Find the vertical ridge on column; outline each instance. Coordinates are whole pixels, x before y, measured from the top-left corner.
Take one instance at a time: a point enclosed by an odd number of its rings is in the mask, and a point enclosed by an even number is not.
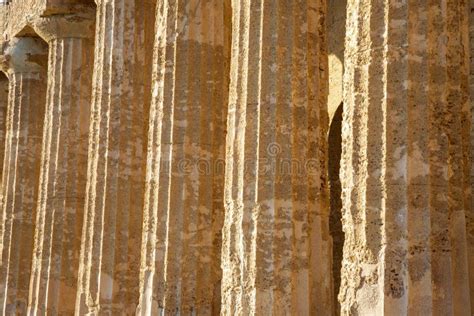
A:
[[[241,264],[240,258],[244,256],[242,246],[246,246],[250,251],[253,244],[246,241],[245,245],[241,245],[242,236],[238,226],[249,227],[242,221],[243,197],[242,192],[243,188],[238,163],[242,161],[242,140],[236,137],[237,131],[243,130],[246,122],[244,118],[241,119],[240,114],[237,110],[242,97],[246,98],[246,93],[238,94],[237,89],[241,87],[245,88],[247,81],[247,75],[248,51],[245,46],[248,40],[249,32],[247,15],[250,9],[248,2],[232,1],[232,43],[230,66],[230,78],[227,128],[226,151],[225,178],[224,196],[225,214],[222,243],[222,266],[223,270],[222,285],[222,308],[221,313],[225,315],[235,314],[242,309],[241,298],[244,293]],[[248,177],[255,177],[256,160],[254,158],[255,164],[247,164]],[[256,189],[255,185],[249,184],[247,187],[249,194],[255,194]],[[261,38],[261,27],[255,27],[255,38]],[[262,7],[254,2],[255,12],[261,13]],[[252,19],[252,23],[261,23],[261,19]],[[248,125],[256,124],[253,121],[248,121]],[[236,159],[235,168],[232,160]],[[250,309],[253,305],[246,305]]]
[[[90,137],[87,193],[86,197],[85,222],[83,232],[77,308],[80,313],[93,312],[107,312],[118,313],[127,311],[131,313],[135,311],[139,293],[140,244],[141,239],[145,162],[145,136],[144,127],[147,123],[146,106],[150,101],[151,66],[154,7],[152,2],[141,0],[127,1],[99,1],[97,13],[96,46],[95,64],[99,66],[94,72],[91,132]]]
[[[429,97],[430,91],[425,87],[431,87],[429,71],[431,54],[433,42],[429,33],[433,10],[428,9],[430,1],[409,1],[410,9],[408,13],[408,27],[411,31],[408,36],[408,78],[417,78],[408,81],[407,132],[408,145],[407,150],[408,160],[407,164],[408,198],[407,228],[408,246],[407,262],[408,272],[407,286],[409,290],[408,301],[408,313],[419,314],[432,314],[433,308],[432,295],[433,291],[432,284],[432,259],[430,247],[431,222],[430,209],[430,191],[426,189],[430,182],[430,161],[429,157],[430,147],[430,112]]]
[[[378,250],[382,243],[382,222],[384,206],[383,202],[386,194],[381,184],[384,180],[383,171],[386,154],[383,148],[386,125],[384,120],[385,112],[385,105],[377,102],[385,97],[384,85],[370,84],[374,81],[387,80],[383,62],[385,55],[384,47],[388,44],[379,34],[385,34],[385,3],[373,3],[369,0],[348,2],[347,28],[351,35],[346,34],[345,67],[345,91],[343,132],[354,137],[343,137],[342,156],[344,162],[341,166],[341,179],[349,190],[343,190],[343,223],[345,238],[343,254],[353,253],[349,258],[345,257],[342,266],[342,270],[353,275],[364,275],[371,284],[361,290],[361,299],[357,298],[357,290],[364,280],[360,277],[356,278],[345,278],[342,272],[339,300],[348,304],[357,304],[382,314],[382,307],[378,298],[383,295],[383,285],[376,283],[379,267]],[[370,297],[375,299],[368,304],[364,299]],[[372,25],[375,32],[365,32]],[[376,125],[376,129],[369,129],[370,124]],[[340,311],[344,313],[344,305]],[[368,98],[367,94],[375,97]]]
[[[86,184],[87,156],[87,138],[89,117],[91,76],[92,63],[90,57],[92,52],[90,40],[74,37],[60,37],[50,40],[48,92],[42,156],[40,190],[37,213],[37,224],[35,240],[35,254],[33,260],[33,269],[30,290],[29,312],[33,314],[52,313],[73,313],[75,304],[78,268]]]
[[[471,305],[470,307],[471,313],[474,309],[474,266],[472,260],[472,255],[473,249],[471,245],[469,227],[469,218],[473,211],[472,206],[473,194],[470,179],[472,155],[471,154],[471,128],[473,124],[470,100],[470,38],[470,24],[471,2],[467,0],[459,0],[459,7],[460,39],[461,51],[460,49],[461,66],[460,73],[461,107],[462,115],[461,119],[462,139],[462,157],[463,165],[462,169],[463,179],[463,196],[464,220],[466,229],[464,233],[466,241],[465,245],[467,254],[466,258],[467,264],[466,268],[469,280],[468,291],[467,295]]]
[[[292,304],[296,305],[294,313],[326,314],[335,313],[333,282],[333,278],[329,276],[332,270],[332,261],[327,259],[332,257],[332,240],[329,229],[329,217],[330,207],[329,203],[328,172],[328,147],[329,119],[327,109],[329,89],[328,53],[327,30],[327,0],[319,0],[315,2],[301,1],[297,9],[300,14],[307,10],[307,36],[297,36],[298,50],[292,60],[296,65],[302,52],[306,49],[310,52],[316,51],[317,54],[310,53],[306,60],[308,68],[300,72],[302,77],[307,76],[306,87],[299,87],[297,76],[293,78],[295,84],[293,94],[301,89],[307,93],[307,99],[302,93],[301,98],[308,112],[307,127],[309,132],[302,131],[302,135],[306,135],[308,146],[306,150],[306,157],[311,157],[305,163],[304,172],[301,180],[307,179],[308,183],[307,193],[300,201],[308,203],[310,209],[307,220],[310,226],[308,232],[304,232],[305,220],[301,218],[299,220],[302,224],[301,241],[301,248],[295,253],[301,252],[300,262],[304,263],[308,258],[303,249],[309,247],[310,272],[309,270],[310,290],[308,299],[310,307],[308,311],[304,306],[300,311],[302,302],[296,302],[296,297],[306,290],[299,286],[303,279],[294,280],[293,287],[297,287],[298,291],[294,291]],[[293,120],[294,127],[298,127],[302,114],[296,111]],[[295,211],[295,218],[306,216],[303,203],[299,216]],[[299,19],[294,19],[294,32],[298,34]],[[297,200],[300,195],[295,188],[293,200]],[[296,178],[293,185],[297,188],[301,181]],[[295,133],[292,137],[296,143],[299,137]],[[297,273],[305,277],[306,271],[298,271]],[[317,100],[316,106],[312,106],[313,100]],[[295,146],[300,151],[303,147]],[[297,232],[294,239],[298,240]],[[298,66],[304,68],[303,63]],[[294,157],[301,157],[294,153]]]
[[[200,309],[200,313],[220,313],[221,307],[221,290],[222,270],[221,266],[222,230],[224,215],[223,193],[224,187],[225,157],[225,140],[228,98],[231,27],[231,0],[225,0],[203,8],[202,14],[202,25],[200,30],[203,34],[210,33],[209,44],[201,48],[201,78],[211,77],[212,89],[207,88],[210,82],[200,81],[201,96],[200,100],[202,107],[201,114],[201,143],[206,144],[201,150],[202,157],[197,165],[200,184],[198,201],[200,209],[205,210],[198,213],[198,227],[197,238],[199,245],[198,251],[210,254],[203,260],[197,259],[196,285],[196,301],[205,304],[205,308]],[[212,121],[210,130],[209,121]],[[206,16],[213,17],[208,20]]]
[[[408,265],[407,258],[408,244],[410,239],[408,235],[408,217],[410,206],[408,200],[408,175],[409,147],[408,133],[409,123],[408,119],[410,82],[409,71],[409,44],[408,39],[412,31],[408,20],[409,2],[400,3],[396,1],[387,1],[385,8],[386,37],[385,74],[384,100],[385,114],[385,134],[384,145],[386,153],[384,162],[385,172],[382,184],[385,194],[383,217],[383,243],[385,247],[381,249],[383,273],[382,272],[384,294],[383,309],[384,314],[405,314],[408,308]],[[369,86],[377,86],[375,79],[369,82]],[[373,48],[370,55],[376,55]],[[374,128],[369,122],[368,129]],[[369,174],[377,170],[369,169]]]
[[[21,108],[21,90],[22,86],[18,84],[18,79],[21,78],[21,73],[16,76],[10,74],[9,102],[7,118],[7,142],[5,150],[5,159],[3,164],[6,172],[3,173],[2,186],[2,246],[1,261],[2,259],[1,278],[1,304],[2,312],[6,313],[7,309],[15,311],[15,306],[9,309],[8,298],[8,278],[10,262],[11,242],[13,235],[13,221],[14,213],[11,209],[14,204],[15,195],[13,189],[14,181],[16,170],[16,156],[18,152],[20,125],[19,113]],[[10,207],[4,211],[4,205],[10,205]],[[12,286],[12,291],[15,292],[15,286]]]
[[[5,149],[6,137],[6,125],[8,106],[9,83],[8,78],[3,72],[0,72],[0,165],[2,169],[0,171],[0,179],[4,178],[3,177],[3,165]],[[2,198],[0,194],[0,204]]]
[[[447,94],[447,132],[449,148],[448,170],[449,188],[448,200],[450,204],[449,213],[449,224],[451,247],[452,269],[453,299],[453,314],[458,315],[471,313],[468,274],[469,276],[466,231],[466,201],[468,194],[464,186],[464,160],[463,127],[470,125],[465,120],[465,95],[468,91],[464,76],[467,69],[463,56],[464,44],[462,40],[462,32],[468,22],[465,0],[448,0],[447,5]]]
[[[470,156],[471,162],[470,160],[469,186],[471,189],[471,201],[470,210],[466,215],[467,234],[468,242],[470,288],[471,310],[474,310],[474,199],[472,196],[474,193],[474,119],[474,51],[474,2],[470,0],[467,9],[470,13],[467,17],[469,21],[468,30],[464,35],[469,37],[464,39],[465,49],[469,49],[469,51],[466,55],[468,59],[466,62],[470,66],[469,81],[470,88],[469,92],[469,109],[468,116],[471,121],[469,133]],[[469,41],[469,47],[467,44]]]
[[[225,201],[226,213],[223,235],[223,314],[332,314],[332,292],[329,254],[331,250],[328,222],[328,201],[326,181],[327,154],[326,150],[327,114],[326,109],[327,87],[327,63],[325,35],[325,1],[262,2],[249,0],[245,1],[233,1],[233,29],[226,165]]]
[[[175,14],[168,15],[168,11],[176,10],[175,6],[159,0],[156,5],[155,39],[154,57],[152,81],[152,97],[150,109],[147,153],[155,152],[158,154],[147,156],[146,182],[143,221],[142,250],[140,281],[140,301],[138,312],[145,315],[149,315],[153,312],[157,312],[159,307],[163,308],[162,300],[164,295],[163,282],[158,278],[163,275],[166,228],[166,215],[157,217],[164,212],[158,213],[158,199],[162,197],[160,206],[163,210],[168,204],[165,199],[169,192],[169,181],[164,177],[157,183],[155,179],[166,171],[160,169],[167,166],[169,159],[169,141],[161,144],[163,138],[170,139],[167,131],[162,132],[162,126],[168,122],[173,106],[163,107],[164,100],[171,104],[174,81],[174,64],[166,60],[172,60],[175,54],[175,47],[167,44],[167,39],[175,36],[176,21]],[[162,157],[166,157],[165,163],[161,162]]]
[[[429,12],[430,21],[428,38],[429,50],[429,80],[433,82],[433,87],[428,90],[429,96],[429,118],[431,127],[429,131],[429,141],[437,145],[429,147],[430,181],[430,191],[431,245],[431,270],[433,290],[440,289],[447,289],[432,298],[433,311],[437,311],[442,314],[452,313],[452,293],[449,289],[451,285],[451,258],[445,254],[450,251],[450,247],[447,227],[448,221],[447,179],[449,170],[445,164],[448,158],[447,138],[444,117],[446,110],[446,79],[447,75],[446,50],[442,47],[446,43],[439,43],[438,39],[442,37],[446,38],[446,3],[430,2],[434,9]]]

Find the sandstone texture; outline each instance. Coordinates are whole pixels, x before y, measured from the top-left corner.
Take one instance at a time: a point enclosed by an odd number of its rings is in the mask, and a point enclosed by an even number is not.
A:
[[[463,315],[474,315],[474,123],[474,13],[474,4],[464,0],[0,0],[0,315]]]

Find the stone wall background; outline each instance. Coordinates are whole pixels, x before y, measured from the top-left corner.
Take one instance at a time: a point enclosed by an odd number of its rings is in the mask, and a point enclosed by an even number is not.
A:
[[[0,25],[0,32],[2,35],[3,40],[8,40],[15,36],[19,32],[27,25],[27,21],[30,16],[37,16],[41,14],[45,8],[46,0],[12,0],[8,5],[4,5],[0,6],[0,14],[2,18]]]

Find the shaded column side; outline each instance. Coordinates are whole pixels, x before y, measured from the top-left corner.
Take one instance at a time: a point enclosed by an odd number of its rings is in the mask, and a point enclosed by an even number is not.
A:
[[[8,77],[4,73],[0,73],[0,161],[3,162],[4,154],[4,150],[6,135],[6,123],[8,103],[9,88],[9,84]],[[0,178],[2,178],[3,170],[3,163],[2,165],[2,169],[0,172]]]
[[[471,193],[471,203],[474,203],[474,199],[472,199],[472,194],[474,187],[474,124],[472,124],[472,119],[474,115],[474,1],[469,1],[469,32],[464,35],[469,34],[470,46],[468,47],[469,51],[468,55],[470,68],[469,80],[470,86],[470,114],[471,120],[470,139],[471,151],[470,155],[471,161],[470,185]],[[470,288],[471,310],[474,310],[474,204],[471,204],[470,211],[466,215],[467,232],[468,244]]]
[[[10,85],[9,90],[9,104],[6,118],[7,122],[3,167],[2,190],[2,244],[0,276],[0,296],[1,308],[4,314],[26,314],[28,299],[28,290],[32,258],[36,199],[38,191],[41,144],[46,86],[45,82],[46,76],[47,45],[38,38],[26,38],[12,39],[5,47],[1,57],[4,70],[8,75]]]
[[[220,309],[220,258],[221,230],[223,218],[223,175],[228,66],[228,14],[230,7],[227,1],[196,1],[169,0],[157,2],[156,10],[155,46],[152,95],[148,140],[148,150],[142,246],[142,257],[139,314],[176,313],[218,314]]]

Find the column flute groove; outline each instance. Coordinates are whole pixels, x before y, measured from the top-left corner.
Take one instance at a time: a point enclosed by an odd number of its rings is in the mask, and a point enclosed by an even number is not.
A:
[[[0,165],[2,169],[0,171],[0,179],[3,179],[3,165],[5,149],[6,141],[6,125],[8,106],[9,84],[8,78],[6,74],[0,71],[0,147]],[[2,194],[0,194],[0,203],[2,203]]]

